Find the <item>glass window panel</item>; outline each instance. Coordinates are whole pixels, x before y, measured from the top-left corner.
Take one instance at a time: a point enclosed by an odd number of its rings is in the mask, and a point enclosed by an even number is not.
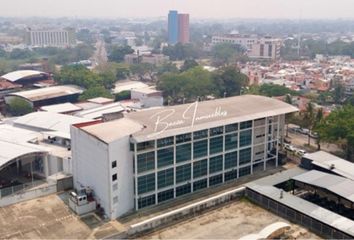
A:
[[[209,178],[209,186],[213,186],[219,184],[221,184],[223,180],[222,175],[223,174],[218,174],[220,175],[213,176]]]
[[[152,141],[148,141],[140,143],[137,144],[137,151],[145,150],[146,149],[150,149],[155,147],[155,142],[153,139]]]
[[[173,147],[168,147],[170,148],[161,149],[157,151],[157,163],[159,168],[165,166],[172,165],[174,161],[174,152]]]
[[[225,150],[228,151],[226,150],[237,149],[238,147],[238,134],[236,133],[231,133],[233,134],[229,134],[225,136]]]
[[[181,186],[180,186],[176,188],[176,197],[190,193],[191,193],[191,184],[186,184]]]
[[[171,189],[161,192],[158,193],[158,203],[166,201],[170,199],[173,199],[174,197],[174,189]]]
[[[138,177],[138,194],[142,194],[147,192],[155,190],[155,173],[151,173],[153,174],[150,174]]]
[[[193,163],[193,178],[196,178],[207,175],[207,159],[206,159],[196,162]]]
[[[247,121],[246,122],[242,122],[241,121],[240,126],[241,131],[243,129],[247,129],[252,127],[252,121]]]
[[[157,145],[158,149],[160,147],[169,146],[174,144],[174,137],[166,137],[168,138],[158,139],[157,141]]]
[[[225,128],[225,132],[233,132],[238,130],[238,124],[236,123],[234,124],[226,125]]]
[[[138,208],[140,209],[148,206],[156,204],[155,203],[155,194],[153,195],[151,195],[144,197],[138,199]]]
[[[173,185],[174,183],[174,169],[172,168],[164,170],[158,172],[158,189],[168,186]]]
[[[139,173],[146,171],[151,170],[155,168],[155,152],[149,152],[147,153],[138,154],[137,156],[138,172]]]
[[[218,153],[223,151],[223,137],[221,136],[219,137],[215,137],[210,139],[209,150],[211,155],[212,154]]]
[[[207,140],[203,140],[195,142],[194,141],[193,152],[193,158],[197,158],[206,156],[207,154],[207,150],[208,144]]]
[[[187,142],[191,141],[191,133],[188,133],[186,134],[177,135],[176,138],[176,144],[183,143],[183,142]]]
[[[252,130],[248,130],[240,132],[240,147],[251,145],[252,141]]]
[[[188,164],[184,165],[176,167],[176,182],[178,183],[186,181],[191,180],[191,164]]]
[[[176,161],[177,163],[190,160],[191,158],[191,143],[186,143],[188,144],[184,144],[176,146]]]
[[[209,163],[209,174],[214,173],[220,171],[222,171],[223,167],[223,156],[221,155],[218,156],[210,158]]]
[[[232,168],[237,166],[237,151],[233,152],[225,154],[225,169],[227,169]]]
[[[202,130],[194,132],[194,140],[200,139],[208,137],[208,130],[206,129],[207,130]]]
[[[223,127],[221,126],[222,127],[211,128],[210,131],[210,136],[214,136],[223,134]]]
[[[203,180],[199,180],[193,183],[193,191],[197,191],[201,189],[203,189],[207,187],[207,179],[201,179]]]
[[[246,148],[248,149],[243,149],[239,151],[239,165],[241,165],[246,164],[251,162],[251,148]]]

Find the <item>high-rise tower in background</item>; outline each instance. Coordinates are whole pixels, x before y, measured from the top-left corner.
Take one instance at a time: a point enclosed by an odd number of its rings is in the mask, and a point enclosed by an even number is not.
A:
[[[179,32],[179,42],[183,44],[188,43],[189,41],[189,14],[178,14]]]
[[[178,41],[178,30],[179,32],[178,23],[178,12],[174,10],[172,11],[170,11],[168,17],[168,43],[171,44],[176,44]]]
[[[168,20],[168,43],[172,45],[177,43],[179,42],[184,44],[189,42],[189,14],[178,14],[178,12],[174,10],[169,11]]]

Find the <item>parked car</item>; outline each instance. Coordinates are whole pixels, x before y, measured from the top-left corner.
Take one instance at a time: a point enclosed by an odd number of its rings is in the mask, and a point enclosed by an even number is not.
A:
[[[295,151],[295,147],[289,144],[284,144],[284,149],[286,149],[288,151],[294,152]]]
[[[296,149],[296,154],[302,157],[305,153],[306,155],[306,151],[301,149]]]
[[[310,133],[310,130],[305,128],[300,128],[299,132],[302,134],[307,135]]]

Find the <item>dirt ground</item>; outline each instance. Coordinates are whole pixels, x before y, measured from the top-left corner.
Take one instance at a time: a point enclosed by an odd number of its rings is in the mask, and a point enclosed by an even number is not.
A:
[[[289,222],[245,200],[233,203],[204,214],[197,217],[162,230],[145,236],[142,238],[149,239],[238,239],[244,236],[257,233],[270,224],[280,221],[288,223]],[[309,232],[305,229],[297,225],[291,224],[291,228],[287,234],[292,239],[320,239],[319,237]]]
[[[10,238],[13,239],[75,239],[98,238],[116,233],[118,229],[113,225],[117,222],[105,222],[93,214],[81,218],[74,214],[62,200],[59,196],[54,194],[52,195],[0,208],[0,239]]]

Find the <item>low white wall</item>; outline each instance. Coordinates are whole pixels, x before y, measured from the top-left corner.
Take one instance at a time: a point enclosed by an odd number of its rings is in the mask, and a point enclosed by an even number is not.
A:
[[[227,202],[232,200],[243,195],[246,187],[241,187],[234,190],[229,191],[218,195],[183,207],[164,214],[157,216],[136,224],[130,226],[127,232],[128,236],[130,236],[151,230],[152,229],[162,226],[186,216],[215,206],[219,204]]]
[[[57,188],[56,183],[55,185],[51,185],[46,187],[30,190],[24,192],[20,192],[16,194],[0,198],[0,207],[4,207],[9,205],[24,201],[52,194],[57,192]]]

